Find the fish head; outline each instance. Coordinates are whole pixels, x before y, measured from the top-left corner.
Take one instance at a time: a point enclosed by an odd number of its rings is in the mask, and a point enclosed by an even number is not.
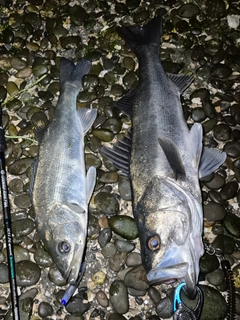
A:
[[[45,246],[64,279],[69,283],[74,283],[78,276],[84,253],[87,233],[87,215],[83,213],[77,213],[67,206],[56,206],[51,212],[51,219],[47,221],[46,231],[41,235]]]
[[[203,253],[202,236],[202,213],[201,205],[188,192],[183,190],[172,178],[166,179],[156,179],[150,182],[136,208],[138,217],[137,221],[140,237],[142,257],[143,264],[147,273],[148,282],[152,284],[161,283],[169,283],[177,280],[186,283],[185,290],[188,297],[193,298],[196,292],[196,284],[198,280],[199,270],[199,260]]]

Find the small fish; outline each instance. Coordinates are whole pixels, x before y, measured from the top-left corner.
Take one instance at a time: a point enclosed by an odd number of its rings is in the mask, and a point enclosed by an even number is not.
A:
[[[117,27],[117,32],[125,40],[135,53],[139,62],[139,83],[135,92],[131,92],[117,102],[117,106],[124,112],[130,116],[132,121],[132,130],[126,137],[111,148],[103,147],[102,154],[110,158],[116,168],[121,169],[124,175],[129,175],[132,184],[133,202],[133,211],[140,237],[142,261],[147,273],[149,283],[171,282],[177,280],[186,283],[186,291],[189,297],[193,298],[196,293],[196,286],[199,274],[199,260],[204,252],[202,240],[203,223],[202,202],[199,178],[207,175],[217,169],[226,160],[226,154],[213,149],[203,148],[202,143],[202,126],[195,122],[190,131],[184,118],[180,96],[193,80],[193,76],[170,74],[166,74],[159,59],[162,28],[162,16],[158,16],[142,27],[135,26]]]
[[[81,60],[76,65],[69,60],[62,58],[60,62],[60,94],[54,116],[40,141],[39,156],[32,169],[32,178],[30,182],[30,192],[35,213],[37,230],[47,250],[64,278],[70,283],[74,283],[78,276],[86,243],[88,216],[88,203],[90,199],[95,185],[96,175],[96,168],[90,167],[86,175],[84,156],[84,136],[91,127],[97,115],[97,109],[92,109],[76,108],[76,102],[77,96],[82,86],[82,77],[89,72],[91,66],[91,62],[87,60]]]

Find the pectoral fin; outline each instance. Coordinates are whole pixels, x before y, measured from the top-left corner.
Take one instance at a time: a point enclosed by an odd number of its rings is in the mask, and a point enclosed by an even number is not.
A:
[[[199,178],[205,177],[206,176],[213,172],[223,164],[226,159],[227,156],[225,152],[221,152],[217,150],[212,148],[204,147],[200,161],[199,170]]]
[[[86,177],[86,190],[87,202],[88,204],[90,200],[95,186],[96,180],[96,168],[92,166],[88,169]]]
[[[184,165],[181,156],[175,143],[170,139],[166,137],[162,138],[159,138],[158,140],[159,144],[163,151],[169,163],[169,164],[173,171],[175,175],[175,176],[176,181],[179,177],[183,177],[186,175]]]
[[[114,167],[122,171],[122,174],[126,176],[130,176],[129,170],[130,162],[131,143],[132,143],[131,133],[129,132],[123,139],[119,140],[114,144],[112,148],[105,147],[105,146],[100,149],[100,153],[104,156],[106,156],[112,163]]]
[[[31,166],[30,176],[29,185],[29,192],[31,200],[32,200],[33,191],[35,179],[36,174],[38,165],[38,158],[35,158]]]

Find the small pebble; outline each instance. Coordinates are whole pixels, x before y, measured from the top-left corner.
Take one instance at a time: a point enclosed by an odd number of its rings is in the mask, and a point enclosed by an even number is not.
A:
[[[126,287],[123,281],[121,280],[115,280],[111,283],[109,291],[110,301],[112,305],[114,310],[118,313],[123,314],[127,312],[129,308],[129,303],[127,291]]]

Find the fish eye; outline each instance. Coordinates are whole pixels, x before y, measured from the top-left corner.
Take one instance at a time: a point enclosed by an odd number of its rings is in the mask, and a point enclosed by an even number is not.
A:
[[[160,247],[161,242],[159,237],[157,236],[153,236],[149,238],[147,244],[148,244],[148,248],[153,251],[159,249]]]
[[[63,241],[58,244],[58,248],[61,253],[67,253],[69,252],[71,247],[69,243],[65,241]]]

